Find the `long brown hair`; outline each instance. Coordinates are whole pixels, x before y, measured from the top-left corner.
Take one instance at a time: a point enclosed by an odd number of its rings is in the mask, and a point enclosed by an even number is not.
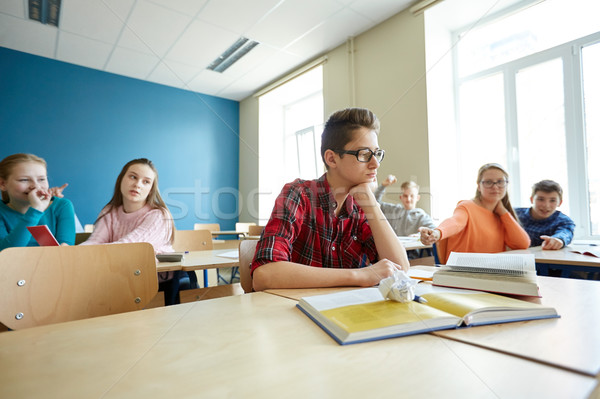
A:
[[[172,216],[161,196],[158,186],[158,172],[152,161],[146,158],[140,158],[132,160],[125,164],[117,178],[112,198],[105,206],[105,211],[103,211],[97,219],[95,223],[97,223],[100,219],[113,210],[123,205],[123,196],[121,190],[121,184],[124,177],[130,167],[136,164],[142,164],[147,166],[154,172],[155,176],[151,189],[146,199],[146,203],[153,209],[160,209],[166,217],[170,220],[171,226],[171,237],[170,242],[173,242],[175,228]]]
[[[7,180],[11,173],[13,169],[17,164],[27,162],[36,162],[41,164],[47,169],[47,165],[45,160],[33,154],[23,153],[16,153],[18,154],[13,154],[6,157],[0,162],[0,176],[3,180]],[[7,203],[10,201],[7,191],[2,191],[2,200]]]
[[[477,187],[476,191],[475,198],[481,201],[481,192],[479,188],[479,184],[482,180],[482,176],[487,170],[494,169],[501,171],[508,183],[508,174],[504,168],[500,165],[496,163],[487,163],[480,167],[477,178]],[[501,201],[507,210],[514,218],[519,224],[519,218],[518,218],[511,204],[509,199],[508,188],[506,188],[505,194]]]

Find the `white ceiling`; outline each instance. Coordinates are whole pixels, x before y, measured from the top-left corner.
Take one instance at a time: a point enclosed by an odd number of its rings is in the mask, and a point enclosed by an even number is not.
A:
[[[28,0],[0,0],[0,46],[77,65],[166,85],[235,100],[241,100],[294,69],[345,42],[349,37],[358,35],[411,5],[415,0],[62,0],[59,28],[28,20]],[[241,36],[257,41],[259,45],[222,74],[204,69]]]

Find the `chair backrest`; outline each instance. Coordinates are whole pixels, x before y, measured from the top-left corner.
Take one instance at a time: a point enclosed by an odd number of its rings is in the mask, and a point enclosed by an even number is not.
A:
[[[80,233],[76,233],[75,238],[75,245],[78,245],[87,240],[92,233],[90,232],[84,232]]]
[[[36,326],[94,317],[143,309],[157,294],[158,288],[155,255],[152,245],[148,243],[128,243],[121,244],[80,246],[24,247],[8,248],[0,252],[0,322],[14,330]]]
[[[221,231],[220,224],[216,223],[209,224],[195,223],[194,226],[194,230],[202,230],[217,231]]]
[[[258,236],[262,234],[262,230],[263,231],[265,226],[261,226],[256,225],[252,226],[249,226],[248,233],[249,236]]]
[[[240,232],[248,233],[249,231],[249,227],[252,226],[256,226],[256,223],[238,222],[236,222],[235,227],[235,231]]]
[[[252,277],[250,271],[250,266],[253,259],[255,253],[258,240],[253,240],[250,239],[246,240],[241,240],[239,246],[239,263],[240,283],[245,293],[249,293],[253,291],[252,284]]]
[[[174,250],[180,252],[186,251],[209,250],[213,249],[212,235],[210,230],[177,230],[176,229],[172,246]]]

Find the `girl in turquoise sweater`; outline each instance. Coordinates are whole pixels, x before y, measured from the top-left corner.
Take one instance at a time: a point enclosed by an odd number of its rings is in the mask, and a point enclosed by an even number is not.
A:
[[[28,226],[47,225],[59,243],[73,245],[75,240],[75,226],[73,205],[69,200],[52,196],[47,177],[46,163],[43,159],[32,154],[13,154],[0,161],[0,189],[2,193],[2,201],[0,201],[0,250],[10,247],[36,246],[38,245],[27,229]]]

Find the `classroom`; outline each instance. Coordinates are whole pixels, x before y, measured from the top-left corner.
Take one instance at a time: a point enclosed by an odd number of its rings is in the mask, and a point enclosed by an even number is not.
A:
[[[514,206],[529,207],[531,183],[548,177],[561,182],[566,193],[562,210],[576,221],[575,240],[594,243],[600,236],[600,113],[586,112],[600,104],[597,87],[600,62],[600,24],[594,16],[598,6],[589,0],[268,0],[264,1],[214,0],[111,0],[62,1],[60,28],[27,20],[28,0],[13,0],[0,3],[0,159],[15,153],[33,153],[47,160],[50,187],[69,183],[63,194],[72,202],[81,225],[92,225],[113,191],[115,178],[126,161],[142,157],[151,159],[160,172],[160,190],[178,230],[192,230],[197,223],[219,223],[222,231],[234,230],[238,221],[265,225],[281,186],[303,171],[300,153],[289,159],[286,139],[265,136],[265,119],[302,99],[272,109],[262,100],[310,73],[319,73],[319,114],[310,130],[317,147],[324,121],[335,111],[349,107],[369,107],[381,120],[380,146],[386,154],[377,175],[380,182],[389,174],[419,183],[421,194],[419,205],[438,222],[450,216],[459,200],[473,197],[477,167],[487,162],[502,162],[510,172],[511,199]],[[528,322],[523,328],[497,331],[498,345],[486,346],[484,333],[495,334],[490,325],[468,337],[460,332],[420,335],[340,347],[295,308],[296,299],[288,293],[259,292],[148,310],[59,324],[16,331],[15,338],[0,338],[0,396],[22,397],[43,394],[46,385],[64,397],[151,397],[177,394],[186,397],[332,397],[407,393],[405,397],[600,397],[600,363],[594,357],[600,350],[591,337],[600,330],[598,309],[572,310],[600,298],[598,281],[571,280],[562,287],[545,276],[539,289],[585,294],[568,301],[569,310],[559,309],[562,322],[573,322],[571,329],[559,326],[564,336],[583,330],[581,342],[569,344],[573,354],[539,355],[532,334],[552,341],[550,330]],[[512,60],[502,40],[489,45],[507,64],[468,68],[480,61],[461,57],[461,41],[489,34],[484,28],[508,16],[531,15],[539,7],[562,7],[571,1],[570,15],[581,15],[579,27],[537,51]],[[259,43],[231,67],[230,74],[202,70],[240,36]],[[539,96],[526,97],[519,85],[528,70],[535,75],[558,58],[565,63],[547,73],[560,73],[560,88],[532,79],[522,86]],[[542,115],[521,106],[534,104],[544,98],[561,109]],[[52,358],[60,370],[46,371],[35,364]],[[529,43],[535,35],[518,32],[509,38]],[[69,378],[82,367],[88,369],[77,383],[70,384]],[[399,190],[389,188],[384,199],[397,202]],[[317,149],[316,161],[314,180],[324,172]],[[511,332],[525,337],[521,346],[510,344]],[[53,348],[36,351],[27,348],[28,341]],[[143,25],[137,18],[153,17],[158,27]],[[197,48],[209,37],[211,54]],[[18,360],[20,351],[27,351],[33,360]],[[10,381],[31,382],[22,391]],[[547,297],[553,306],[561,304],[559,296]],[[19,363],[13,371],[2,357]],[[526,120],[515,117],[517,110],[532,117]],[[536,147],[546,135],[551,143]],[[395,372],[411,378],[388,377]],[[543,320],[543,327],[558,322]]]

